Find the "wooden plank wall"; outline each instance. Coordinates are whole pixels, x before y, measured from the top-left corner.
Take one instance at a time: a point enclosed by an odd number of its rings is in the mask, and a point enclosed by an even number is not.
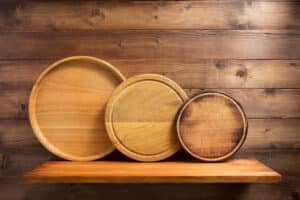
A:
[[[300,198],[300,12],[300,2],[296,0],[223,0],[175,1],[101,1],[12,1],[0,0],[0,199],[121,199],[280,199],[296,200]],[[37,76],[53,61],[70,55],[91,55],[105,59],[115,65],[128,77],[141,73],[158,73],[168,76],[180,84],[190,95],[202,89],[215,89],[225,91],[239,100],[244,107],[249,118],[249,134],[246,143],[236,157],[254,156],[283,174],[283,181],[279,184],[258,184],[254,185],[240,184],[157,184],[100,184],[86,185],[80,184],[24,185],[21,180],[22,174],[46,160],[55,158],[42,147],[35,138],[29,125],[27,110],[29,92]],[[116,152],[111,158],[124,158]]]

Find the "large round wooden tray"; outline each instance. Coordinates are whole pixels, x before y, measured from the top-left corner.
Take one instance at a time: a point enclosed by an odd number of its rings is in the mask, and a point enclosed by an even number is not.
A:
[[[97,58],[85,56],[74,56],[58,61],[47,68],[38,79],[33,87],[29,102],[29,114],[31,125],[37,138],[49,151],[58,156],[65,159],[77,161],[85,161],[98,159],[108,154],[114,150],[114,146],[110,141],[105,130],[104,119],[105,107],[109,97],[115,88],[125,79],[123,75],[109,63]]]
[[[114,92],[107,105],[105,118],[107,131],[110,138],[115,145],[117,149],[130,158],[140,161],[158,161],[166,158],[172,155],[180,149],[180,145],[176,133],[176,125],[175,127],[176,114],[178,110],[187,97],[184,91],[173,81],[163,76],[155,74],[142,74],[130,78],[123,82]]]
[[[210,92],[204,92],[194,96],[188,100],[179,112],[177,120],[177,130],[178,136],[182,145],[186,151],[196,158],[205,161],[221,161],[227,159],[237,151],[243,144],[246,138],[248,128],[246,115],[238,102],[229,96],[219,92],[212,91]]]

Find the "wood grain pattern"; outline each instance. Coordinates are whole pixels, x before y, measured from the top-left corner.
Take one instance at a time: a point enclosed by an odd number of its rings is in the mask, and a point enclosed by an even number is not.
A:
[[[180,110],[178,115],[176,124],[178,136],[181,144],[188,153],[194,157],[200,160],[213,162],[214,161],[221,161],[230,157],[239,150],[246,138],[248,128],[248,124],[246,116],[240,104],[229,96],[218,92],[204,92],[194,96],[187,101],[185,103]]]
[[[298,112],[300,111],[300,106],[298,102],[299,102],[300,93],[298,93],[300,90],[296,89],[236,89],[222,89],[222,91],[228,94],[234,98],[243,105],[248,118],[299,118]],[[203,90],[192,89],[187,91],[187,94],[191,95]]]
[[[128,182],[133,183],[271,183],[280,181],[281,175],[254,159],[241,159],[237,160],[232,160],[227,162],[210,164],[198,163],[171,162],[149,163],[103,162],[48,162],[30,172],[25,175],[25,181],[36,183],[62,182],[69,183],[120,183]]]
[[[63,31],[86,30],[129,29],[279,29],[284,28],[289,29],[296,28],[300,28],[298,20],[300,16],[300,4],[296,1],[292,2],[288,1],[241,1],[237,0],[223,1],[218,1],[214,0],[212,1],[138,1],[133,2],[87,1],[76,4],[69,2],[54,2],[50,1],[42,2],[3,3],[0,7],[0,29],[7,31]]]
[[[193,30],[123,30],[117,31],[83,32],[34,32],[30,33],[16,32],[0,32],[0,46],[6,46],[0,50],[0,59],[39,59],[58,58],[76,55],[89,55],[107,59],[176,59],[186,60],[193,59],[292,59],[300,59],[300,36],[299,31],[295,30],[289,31],[276,30],[266,31],[225,31],[209,30],[205,31]]]
[[[184,91],[174,82],[166,77],[156,74],[141,74],[129,78],[116,88],[109,100],[106,107],[105,118],[105,124],[109,137],[118,150],[130,158],[140,161],[158,161],[169,157],[175,153],[180,149],[180,145],[176,136],[175,121],[176,113],[187,97]]]
[[[300,136],[299,132],[300,128],[300,119],[252,119],[248,120],[249,124],[249,128],[247,138],[243,146],[243,149],[260,149],[262,150],[270,148],[273,149],[287,149],[300,148]]]
[[[108,63],[102,60],[96,58],[84,56],[71,57],[58,61],[47,68],[38,79],[33,87],[29,102],[29,112],[30,122],[36,136],[41,143],[51,152],[58,156],[68,160],[85,161],[98,159],[103,157],[115,150],[109,140],[104,127],[104,112],[107,101],[114,89],[125,79],[121,73]]]
[[[298,102],[300,101],[300,89],[221,89],[239,101],[243,106],[249,118],[300,118],[300,106]],[[29,89],[22,89],[18,90],[1,90],[0,93],[1,94],[0,103],[3,107],[0,114],[0,119],[27,119],[28,117],[27,111],[28,99],[30,91]],[[190,96],[204,90],[194,89],[185,89],[185,92]]]
[[[300,119],[248,119],[249,127],[248,131],[247,138],[241,150],[253,151],[251,150],[263,151],[267,149],[289,150],[296,150],[300,148],[300,136],[299,132],[300,128]],[[32,156],[39,154],[36,152],[41,151],[42,148],[33,133],[28,120],[16,120],[12,119],[10,120],[0,120],[0,142],[1,140],[0,150],[3,154],[24,149],[25,147],[28,151],[30,149],[36,153]]]
[[[2,157],[0,171],[0,200],[28,199],[32,200],[73,199],[99,199],[100,195],[103,199],[171,199],[175,200],[190,199],[232,199],[251,200],[256,199],[273,200],[284,199],[297,200],[300,196],[299,109],[299,59],[299,43],[299,2],[295,0],[252,0],[146,1],[121,1],[117,2],[99,1],[18,1],[0,0],[0,123],[0,153]],[[246,142],[235,157],[254,157],[283,174],[283,181],[279,184],[200,184],[156,184],[72,184],[24,185],[21,180],[24,173],[47,160],[56,159],[42,147],[34,136],[28,122],[27,103],[30,90],[38,75],[56,59],[79,54],[92,55],[103,58],[116,66],[128,77],[141,73],[159,73],[172,79],[184,88],[191,95],[199,91],[191,88],[201,88],[224,89],[241,102],[249,117],[249,132]],[[140,30],[127,31],[132,28]]]
[[[118,68],[127,78],[141,73],[158,73],[167,76],[184,88],[273,88],[300,88],[300,60],[211,60],[193,59],[189,60],[173,59],[108,59],[108,61]],[[14,89],[31,88],[38,75],[50,64],[55,60],[2,60],[0,63],[0,90]]]

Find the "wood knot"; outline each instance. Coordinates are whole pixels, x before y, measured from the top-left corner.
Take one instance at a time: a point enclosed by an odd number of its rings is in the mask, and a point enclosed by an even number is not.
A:
[[[187,5],[183,7],[187,10],[188,10],[192,8],[191,4],[187,4]]]
[[[0,163],[1,169],[3,169],[7,168],[7,163],[8,159],[7,155],[1,154],[0,155]]]
[[[241,69],[236,72],[236,76],[242,78],[247,77],[248,74],[247,69]]]
[[[274,95],[276,93],[276,89],[272,88],[268,88],[264,89],[264,90],[267,95]]]
[[[263,132],[267,133],[271,131],[271,128],[265,128],[265,131]]]
[[[237,29],[246,30],[251,28],[251,23],[250,22],[246,22],[248,23],[238,24],[236,26]]]
[[[92,9],[91,14],[92,17],[97,16],[99,16],[100,12],[100,10],[98,9]]]
[[[103,14],[100,10],[101,9],[96,8],[94,9],[92,9],[91,13],[91,17],[99,17],[104,20],[105,18],[104,12]]]
[[[294,67],[300,66],[300,64],[296,62],[292,62],[288,64],[291,66]]]
[[[225,62],[221,60],[217,61],[215,65],[217,69],[223,70],[226,66]]]
[[[21,109],[22,111],[26,111],[26,105],[25,104],[21,104]]]
[[[122,49],[123,48],[123,44],[122,41],[118,41],[120,42],[117,42],[117,46]]]

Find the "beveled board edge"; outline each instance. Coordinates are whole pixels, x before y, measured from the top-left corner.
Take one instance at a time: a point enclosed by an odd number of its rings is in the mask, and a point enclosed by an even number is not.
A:
[[[193,157],[202,161],[210,162],[214,162],[223,161],[229,158],[234,154],[241,148],[245,141],[247,136],[248,130],[248,121],[244,110],[240,103],[235,99],[227,94],[223,92],[211,90],[207,91],[204,91],[197,93],[187,100],[180,109],[177,116],[176,125],[177,134],[180,142],[184,150],[188,152]],[[240,112],[242,116],[243,120],[244,128],[243,132],[242,137],[239,142],[233,150],[223,156],[216,158],[210,158],[202,157],[196,154],[189,149],[185,144],[182,139],[180,132],[180,124],[183,112],[190,103],[201,96],[210,95],[210,94],[219,95],[224,97],[228,99],[234,103]]]
[[[135,160],[139,161],[148,162],[159,161],[167,158],[171,156],[177,152],[180,148],[180,143],[177,148],[166,151],[166,153],[162,154],[147,156],[143,156],[131,151],[122,145],[118,138],[116,137],[114,132],[112,118],[113,108],[114,102],[118,99],[119,95],[124,89],[137,82],[149,80],[159,81],[161,83],[167,84],[170,88],[174,90],[182,100],[182,104],[188,98],[185,92],[177,83],[170,79],[164,76],[158,74],[154,74],[148,73],[150,74],[141,74],[133,76],[128,79],[122,83],[115,89],[108,102],[106,107],[105,116],[105,126],[110,139],[117,149],[122,153],[128,157]],[[175,122],[176,125],[176,119]]]
[[[44,137],[36,119],[35,108],[36,100],[38,92],[39,85],[45,76],[52,70],[56,67],[60,66],[60,64],[73,60],[77,60],[86,59],[91,60],[97,62],[103,66],[105,66],[114,73],[117,75],[121,82],[125,80],[125,78],[123,74],[111,64],[101,59],[95,57],[87,56],[72,56],[57,61],[47,67],[40,75],[34,84],[31,91],[29,99],[29,109],[28,107],[29,118],[30,124],[32,128],[35,135],[41,144],[49,151],[57,156],[67,160],[78,161],[89,161],[99,159],[111,153],[115,149],[113,144],[111,148],[107,150],[107,152],[92,156],[84,157],[79,157],[75,156],[65,153],[48,142]]]

